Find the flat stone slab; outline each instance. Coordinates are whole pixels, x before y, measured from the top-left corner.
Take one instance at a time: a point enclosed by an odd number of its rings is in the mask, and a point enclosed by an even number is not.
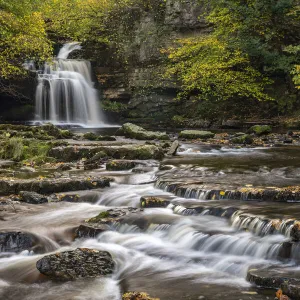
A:
[[[48,194],[80,190],[85,190],[101,188],[108,187],[112,179],[105,177],[87,177],[80,178],[70,178],[48,179],[49,178],[24,180],[20,179],[14,179],[0,180],[0,195],[6,195],[17,194],[22,191],[30,191],[42,194]]]
[[[58,280],[63,281],[73,280],[83,278],[91,278],[108,275],[112,274],[115,266],[115,264],[109,252],[85,248],[78,248],[75,250],[62,252],[58,252],[54,254],[48,255],[37,261],[36,266],[39,271],[43,274],[54,280]]]

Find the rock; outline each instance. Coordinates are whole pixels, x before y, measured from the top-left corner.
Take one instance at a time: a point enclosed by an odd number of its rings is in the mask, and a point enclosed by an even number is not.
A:
[[[76,178],[63,178],[53,179],[45,178],[41,180],[33,179],[27,180],[17,179],[12,181],[10,180],[0,180],[0,195],[4,195],[17,194],[21,191],[30,191],[43,194],[48,194],[66,192],[70,191],[85,190],[100,188],[109,187],[111,179],[104,177],[94,177],[90,178],[81,177],[83,178],[78,177]]]
[[[29,250],[35,245],[34,236],[28,233],[22,232],[0,232],[0,252],[20,252],[25,250]]]
[[[169,140],[169,136],[164,132],[160,132],[148,131],[141,127],[131,123],[125,123],[121,128],[116,134],[117,135],[125,135],[125,137],[138,139],[139,140],[152,140],[156,139],[161,140]]]
[[[116,141],[116,138],[112,136],[98,136],[97,140],[100,141]]]
[[[289,282],[285,282],[281,284],[282,295],[287,295],[287,296],[294,300],[300,300],[300,284],[293,284]],[[286,297],[284,300],[288,300]]]
[[[24,166],[20,168],[19,171],[23,172],[32,173],[36,171],[35,169],[31,167]]]
[[[111,230],[110,226],[107,224],[82,224],[76,229],[75,233],[75,237],[78,238],[82,238],[89,237],[94,238],[100,234],[106,231]]]
[[[158,146],[154,145],[131,145],[127,145],[99,146],[94,147],[92,146],[81,146],[55,147],[51,149],[49,155],[55,158],[60,161],[65,162],[75,161],[84,158],[90,159],[96,154],[100,152],[106,152],[107,157],[111,157],[117,159],[138,159],[142,160],[153,159],[160,159],[164,157],[164,153],[162,148]]]
[[[110,171],[117,171],[133,169],[138,163],[134,161],[128,160],[110,160],[112,161],[108,161],[106,165],[106,169]]]
[[[249,129],[250,134],[251,133],[256,133],[254,134],[261,136],[259,135],[264,135],[268,134],[272,132],[272,127],[269,125],[255,125],[253,126]]]
[[[209,131],[190,130],[184,130],[179,133],[179,138],[192,139],[207,139],[212,138],[216,135],[215,134]]]
[[[149,224],[148,223],[147,219],[143,216],[143,209],[128,207],[126,208],[115,208],[104,211],[98,214],[97,216],[90,219],[86,222],[90,225],[97,226],[105,224],[110,225],[118,223],[123,224],[135,225],[141,229],[143,229],[147,228]]]
[[[83,278],[92,278],[112,274],[115,266],[115,264],[109,252],[105,251],[101,251],[92,249],[82,248],[78,248],[75,250],[55,253],[55,254],[45,256],[41,259],[37,261],[36,266],[39,271],[43,274],[49,277],[54,280],[58,280],[62,281],[73,280]]]
[[[72,169],[72,165],[70,164],[63,164],[65,163],[61,164],[57,167],[57,169],[55,170],[60,171],[67,171]]]
[[[93,157],[89,159],[84,162],[84,170],[88,170],[100,168],[104,162],[105,158],[107,158],[107,154],[103,151],[99,151],[101,152],[96,153]]]
[[[178,140],[175,140],[172,144],[170,148],[167,153],[168,156],[172,156],[176,155],[177,150],[179,146],[179,144]]]
[[[32,204],[38,204],[47,203],[48,201],[47,197],[44,196],[35,192],[25,191],[21,191],[19,194],[20,201]]]
[[[170,201],[167,200],[161,197],[155,196],[144,196],[140,198],[140,203],[142,208],[160,207],[167,207],[170,202]]]
[[[96,133],[90,132],[88,132],[84,134],[83,137],[85,139],[89,140],[94,141],[98,139],[98,135],[94,134]]]
[[[264,267],[256,269],[252,269],[248,270],[247,276],[247,280],[252,283],[256,284],[257,286],[269,288],[279,288],[282,284],[286,283],[291,284],[300,284],[299,271],[295,270],[290,270],[287,268],[276,267]]]
[[[174,167],[171,165],[160,165],[159,168],[159,170],[163,171],[168,170],[172,170]]]
[[[133,292],[128,292],[124,294],[123,293],[122,300],[161,300],[158,298],[151,298],[147,293]]]
[[[298,222],[296,221],[292,227],[290,231],[290,236],[293,241],[300,241],[300,222]]]
[[[253,139],[251,135],[249,135],[245,134],[245,135],[238,136],[231,139],[230,141],[234,144],[251,144],[253,143]]]

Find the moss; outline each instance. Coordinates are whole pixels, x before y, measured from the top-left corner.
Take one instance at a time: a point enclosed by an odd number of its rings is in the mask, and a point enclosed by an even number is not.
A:
[[[272,132],[272,127],[268,125],[255,125],[253,126],[249,129],[250,134],[251,133],[255,133],[257,135],[264,135],[268,134]]]
[[[192,139],[198,139],[196,138],[204,139],[213,138],[215,134],[209,131],[190,130],[184,130],[179,133],[179,137],[181,138]]]
[[[110,215],[108,211],[104,211],[100,213],[97,216],[92,218],[87,221],[90,223],[95,223],[99,222],[103,219],[110,217]]]
[[[4,147],[2,147],[1,154],[1,158],[7,159],[11,159],[16,161],[20,161],[22,159],[24,150],[24,147],[22,138],[12,137],[12,138],[5,141]]]
[[[98,137],[95,133],[89,132],[88,132],[84,134],[83,137],[85,139],[92,141],[94,141],[98,139]]]
[[[251,135],[243,134],[245,135],[238,136],[230,140],[234,144],[252,144],[253,142],[253,137],[252,139]]]

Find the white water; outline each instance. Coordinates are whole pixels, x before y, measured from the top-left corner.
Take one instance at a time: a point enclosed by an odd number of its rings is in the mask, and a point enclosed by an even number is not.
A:
[[[94,86],[92,79],[91,65],[89,61],[81,60],[67,59],[70,53],[75,50],[82,49],[78,43],[68,43],[63,46],[56,58],[52,63],[46,63],[42,71],[38,71],[38,85],[36,91],[36,105],[35,109],[36,117],[36,121],[41,122],[50,122],[54,124],[68,124],[81,125],[91,127],[98,127],[105,126],[104,117],[100,108],[98,93]]]

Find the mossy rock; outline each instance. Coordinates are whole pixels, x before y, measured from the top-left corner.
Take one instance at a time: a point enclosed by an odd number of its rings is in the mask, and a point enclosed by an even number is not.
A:
[[[108,211],[104,211],[100,213],[95,217],[91,218],[87,221],[90,223],[97,223],[101,221],[103,219],[105,219],[111,217],[109,212]]]
[[[253,143],[253,139],[251,135],[245,134],[244,135],[238,136],[231,139],[231,142],[234,144],[249,144],[249,145]]]
[[[250,133],[255,133],[255,134],[260,136],[261,135],[266,135],[272,132],[272,127],[269,125],[256,125],[252,126],[249,130]]]
[[[94,134],[96,133],[90,132],[88,132],[84,134],[83,137],[85,139],[92,141],[96,141],[98,139],[98,135]]]
[[[207,139],[212,138],[216,135],[215,134],[209,131],[191,130],[184,130],[179,133],[179,137],[181,138],[190,139]]]
[[[98,136],[97,140],[100,141],[116,141],[116,138],[112,136]]]
[[[124,294],[123,293],[122,300],[161,300],[158,298],[151,298],[147,293],[133,292],[128,292]]]
[[[135,167],[137,163],[135,161],[127,160],[112,160],[108,162],[107,161],[106,168],[107,170],[112,171],[116,171],[129,170]]]
[[[134,138],[140,140],[152,140],[156,139],[161,140],[169,140],[169,136],[164,132],[160,132],[148,131],[141,127],[131,123],[125,123],[122,127],[117,133],[118,135],[122,134],[126,137],[130,138]]]

